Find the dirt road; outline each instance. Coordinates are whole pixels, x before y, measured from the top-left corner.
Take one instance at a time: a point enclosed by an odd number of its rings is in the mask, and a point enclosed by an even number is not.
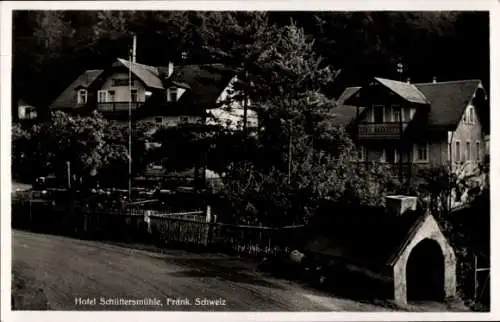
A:
[[[21,309],[33,309],[33,304],[42,298],[46,300],[49,310],[122,310],[229,311],[377,311],[385,309],[378,306],[358,303],[350,300],[333,298],[305,289],[294,283],[267,277],[256,271],[255,264],[247,261],[218,254],[196,254],[180,251],[170,250],[163,254],[111,245],[104,243],[13,230],[13,281],[14,295],[23,303]]]

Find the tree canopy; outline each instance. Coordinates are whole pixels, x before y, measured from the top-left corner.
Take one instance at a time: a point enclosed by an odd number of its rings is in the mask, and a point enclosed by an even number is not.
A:
[[[14,103],[21,97],[43,109],[85,69],[95,69],[107,66],[117,57],[127,57],[133,32],[138,36],[137,60],[142,63],[163,66],[170,60],[180,62],[181,52],[187,53],[189,62],[200,63],[212,62],[216,59],[231,66],[250,65],[257,60],[268,45],[280,40],[275,38],[274,28],[289,25],[292,20],[313,41],[315,55],[322,58],[321,64],[329,66],[335,71],[342,70],[340,79],[333,85],[327,88],[326,93],[334,96],[346,86],[357,84],[369,76],[396,77],[396,63],[402,61],[405,67],[404,77],[410,77],[415,81],[430,81],[434,75],[440,80],[449,80],[473,78],[481,79],[488,89],[489,83],[489,18],[487,12],[285,12],[135,11],[15,11],[13,19],[13,92]]]

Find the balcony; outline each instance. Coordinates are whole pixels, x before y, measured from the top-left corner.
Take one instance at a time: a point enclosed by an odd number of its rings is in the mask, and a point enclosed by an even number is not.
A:
[[[129,108],[129,102],[100,102],[98,103],[97,104],[97,110],[100,112],[108,113],[119,112],[128,112]],[[134,110],[138,109],[145,102],[132,102],[131,105],[131,109]]]
[[[370,139],[399,139],[401,135],[407,127],[408,123],[393,122],[389,123],[360,123],[358,126],[358,134],[359,138]]]

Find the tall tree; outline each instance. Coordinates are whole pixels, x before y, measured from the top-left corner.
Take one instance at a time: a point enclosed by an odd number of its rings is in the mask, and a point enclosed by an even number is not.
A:
[[[247,119],[249,102],[256,90],[251,87],[257,86],[255,76],[253,72],[257,65],[261,55],[269,48],[274,40],[275,32],[274,26],[269,23],[267,13],[263,12],[212,12],[204,16],[203,25],[200,29],[200,38],[203,43],[202,49],[214,60],[220,61],[239,72],[238,75],[240,82],[234,83],[234,91],[232,98],[243,103],[243,139],[246,140],[247,136]]]

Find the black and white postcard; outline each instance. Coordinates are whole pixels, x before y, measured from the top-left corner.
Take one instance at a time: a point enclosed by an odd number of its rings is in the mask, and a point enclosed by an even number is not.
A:
[[[160,320],[180,319],[349,320],[370,312],[369,319],[415,319],[415,313],[425,313],[433,319],[457,318],[459,312],[467,319],[490,318],[495,311],[490,242],[494,244],[490,207],[490,137],[498,82],[494,83],[495,12],[499,4],[431,2],[423,7],[370,1],[328,4],[243,2],[199,3],[138,1],[132,2],[2,3],[1,91],[2,101],[2,316],[2,321],[53,320],[48,314],[64,313],[62,320],[110,319]]]

